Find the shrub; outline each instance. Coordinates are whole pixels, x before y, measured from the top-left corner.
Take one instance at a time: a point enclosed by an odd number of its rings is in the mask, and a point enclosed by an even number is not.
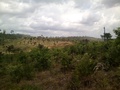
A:
[[[24,64],[23,67],[23,78],[27,80],[29,80],[33,79],[34,73],[34,69],[32,64]]]
[[[50,60],[48,59],[50,59],[48,55],[40,55],[38,60],[36,61],[35,68],[39,70],[40,71],[45,70],[50,68]]]
[[[82,56],[81,60],[76,67],[71,79],[71,80],[68,87],[72,89],[70,90],[77,90],[81,87],[79,86],[91,85],[89,84],[93,81],[91,80],[90,79],[90,75],[93,74],[95,65],[96,65],[96,62],[89,58],[91,57],[86,53],[85,53],[83,57]],[[86,79],[87,78],[89,79]]]
[[[88,75],[92,74],[94,70],[93,70],[96,64],[96,62],[94,60],[90,59],[90,57],[87,53],[85,54],[84,55],[79,63],[76,68],[76,70],[78,73],[80,77],[88,76]]]
[[[50,57],[51,59],[49,51],[47,48],[44,48],[40,50],[39,49],[37,50],[38,49],[31,51],[30,55],[33,60],[34,60],[35,64],[36,65],[34,65],[37,70],[40,71],[45,70],[50,68],[51,64]]]
[[[5,70],[6,72],[5,66],[1,64],[0,65],[0,76],[4,76],[6,74]]]
[[[22,65],[18,65],[12,66],[11,65],[8,67],[8,71],[10,74],[10,78],[12,82],[14,82],[19,83],[23,77],[23,69]]]
[[[109,55],[108,62],[109,62],[111,66],[116,67],[120,65],[120,45],[115,45],[117,46],[114,46],[111,48],[110,49],[108,53],[109,53]]]
[[[8,66],[8,70],[10,77],[11,81],[14,82],[19,83],[22,79],[31,80],[33,77],[33,70],[31,66],[30,65],[26,65],[18,64],[20,65],[16,65],[14,66],[10,65]]]
[[[67,53],[63,53],[61,57],[61,66],[62,64],[61,70],[64,71],[71,70],[72,68],[72,60],[71,55],[70,57]]]
[[[69,54],[84,54],[86,51],[86,45],[82,44],[77,44],[73,46],[71,46],[67,49],[69,50],[64,49],[67,51],[68,51]]]
[[[43,45],[39,44],[38,45],[38,49],[43,49],[45,47]]]
[[[23,64],[27,64],[28,62],[28,58],[26,53],[20,52],[22,53],[20,53],[15,57],[19,60],[17,61]]]

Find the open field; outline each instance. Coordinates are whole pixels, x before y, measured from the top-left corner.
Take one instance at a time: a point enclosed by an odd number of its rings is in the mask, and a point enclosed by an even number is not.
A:
[[[120,54],[120,46],[119,48],[120,41],[119,37],[114,40],[102,41],[90,41],[86,39],[80,40],[73,40],[53,38],[36,38],[30,37],[24,38],[22,37],[17,39],[13,38],[11,39],[7,38],[3,40],[5,41],[1,41],[0,46],[0,90],[119,90],[120,88]]]
[[[0,51],[6,52],[4,51],[6,51],[6,47],[12,45],[14,45],[14,47],[19,48],[27,52],[31,51],[31,50],[39,45],[39,44],[44,46],[50,49],[51,48],[56,48],[54,47],[60,48],[71,45],[73,45],[73,42],[69,41],[65,41],[59,40],[57,41],[53,40],[49,40],[45,39],[43,40],[39,39],[41,40],[37,39],[32,40],[28,39],[18,39],[16,40],[11,40],[13,41],[8,40],[6,44],[3,45],[5,46],[1,45],[0,46]]]

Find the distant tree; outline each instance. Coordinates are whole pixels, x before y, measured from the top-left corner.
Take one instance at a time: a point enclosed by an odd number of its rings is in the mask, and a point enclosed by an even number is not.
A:
[[[109,33],[105,33],[104,38],[105,36],[105,40],[107,40],[111,39],[112,35]]]
[[[104,39],[104,35],[101,35],[101,38]]]
[[[116,38],[117,36],[115,43],[116,41],[117,46],[118,45],[120,44],[120,27],[118,27],[118,28],[113,30],[116,35]]]
[[[120,27],[116,28],[118,29],[114,29],[114,33],[116,34],[119,39],[120,37]]]
[[[42,34],[41,37],[44,37]]]
[[[3,30],[3,34],[6,34],[6,30]]]
[[[111,39],[112,35],[109,33],[104,33],[104,35],[100,35],[102,36],[100,37],[106,41]]]
[[[14,32],[14,30],[11,30],[10,33],[13,34]]]

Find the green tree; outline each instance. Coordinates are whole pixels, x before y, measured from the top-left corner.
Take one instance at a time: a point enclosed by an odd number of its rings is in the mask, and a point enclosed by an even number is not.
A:
[[[120,27],[116,28],[118,29],[114,29],[114,32],[117,36],[117,38],[120,38]]]
[[[105,36],[106,41],[107,40],[111,39],[112,35],[109,33],[105,33],[104,38]]]
[[[14,30],[11,30],[10,33],[13,34],[14,32]]]
[[[114,67],[118,67],[120,64],[120,27],[118,27],[118,28],[113,30],[117,37],[114,41],[115,42],[111,43],[111,45],[108,50],[110,50],[106,53],[109,53],[108,61],[110,65],[110,66]]]
[[[104,33],[104,35],[100,35],[102,36],[100,37],[106,41],[110,40],[112,36],[110,33]]]
[[[6,30],[3,30],[3,34],[6,34]]]

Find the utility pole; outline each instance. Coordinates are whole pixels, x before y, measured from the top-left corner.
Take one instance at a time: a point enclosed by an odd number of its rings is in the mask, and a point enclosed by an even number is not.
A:
[[[104,42],[105,40],[105,26],[104,28]]]

